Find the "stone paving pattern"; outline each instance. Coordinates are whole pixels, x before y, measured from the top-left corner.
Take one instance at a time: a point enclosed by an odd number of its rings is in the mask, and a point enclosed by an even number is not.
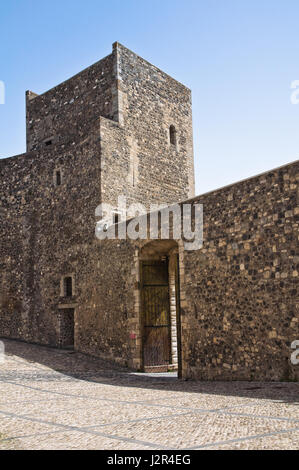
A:
[[[0,364],[0,449],[103,449],[107,450],[204,449],[299,449],[299,388],[297,383],[274,382],[270,383],[254,382],[211,382],[179,381],[174,374],[139,374],[117,367],[111,363],[70,351],[58,350],[5,339],[6,354],[4,363]]]

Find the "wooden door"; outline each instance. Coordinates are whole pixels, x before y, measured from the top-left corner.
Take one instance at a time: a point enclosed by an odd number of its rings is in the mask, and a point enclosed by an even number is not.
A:
[[[141,263],[141,294],[142,308],[143,330],[143,357],[144,367],[166,365],[170,363],[170,316],[169,293],[168,268],[168,259],[164,261],[145,261]]]

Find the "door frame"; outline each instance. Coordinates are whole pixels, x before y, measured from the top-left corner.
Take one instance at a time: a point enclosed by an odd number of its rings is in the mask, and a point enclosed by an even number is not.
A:
[[[145,365],[145,359],[144,355],[145,351],[145,315],[142,294],[143,288],[147,286],[143,284],[143,267],[147,265],[149,266],[154,265],[161,265],[163,261],[154,259],[152,260],[140,260],[139,264],[140,280],[140,293],[141,301],[140,305],[141,323],[141,367],[144,372],[145,367],[150,367],[151,365]],[[167,295],[168,309],[167,307],[168,315],[168,324],[166,325],[168,330],[168,348],[169,364],[171,364],[172,357],[171,342],[171,329],[170,306],[169,283],[169,259],[166,255],[167,275],[167,284],[162,286],[167,286]],[[152,366],[152,367],[159,366],[166,366],[166,364],[157,364]]]
[[[178,378],[182,378],[184,374],[184,369],[185,365],[184,360],[184,339],[182,333],[185,323],[182,313],[182,307],[185,307],[186,299],[185,271],[184,262],[184,244],[182,240],[178,239],[172,240],[168,239],[148,240],[144,241],[135,249],[134,256],[134,263],[132,269],[132,275],[135,280],[134,289],[134,317],[131,322],[130,326],[132,346],[132,368],[141,372],[144,371],[143,350],[143,319],[141,291],[142,275],[141,261],[152,261],[160,259],[161,256],[168,256],[170,261],[173,255],[177,255],[176,262],[177,267],[176,278],[176,315],[177,323],[176,327],[177,337],[177,361],[176,361],[178,373]]]

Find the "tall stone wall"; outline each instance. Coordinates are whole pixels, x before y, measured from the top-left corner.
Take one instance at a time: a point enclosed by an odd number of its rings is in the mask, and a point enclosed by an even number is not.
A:
[[[75,147],[71,145],[62,147],[57,145],[50,149],[45,149],[11,158],[0,160],[1,185],[1,270],[0,335],[44,344],[59,345],[58,308],[65,300],[61,295],[61,278],[69,274],[74,275],[75,285],[80,273],[81,266],[90,261],[89,246],[94,242],[95,210],[100,201],[100,156],[95,153],[94,137],[90,136],[87,142],[77,142]],[[55,185],[55,172],[58,168],[61,172],[61,186]],[[76,297],[67,300],[68,303],[76,303]],[[86,185],[86,181],[92,181],[91,185]]]
[[[180,266],[181,330],[179,335],[181,339],[182,377],[205,380],[298,380],[298,366],[291,364],[291,343],[299,338],[298,287],[298,192],[299,162],[280,168],[187,201],[193,205],[203,204],[204,216],[204,242],[202,250],[186,251],[179,242]],[[81,350],[113,359],[125,365],[140,368],[142,364],[142,314],[140,304],[139,262],[142,248],[153,241],[149,238],[145,240],[105,240],[98,243],[98,270],[94,282],[81,298],[80,331],[78,342]],[[88,317],[83,306],[89,304]],[[86,283],[89,276],[86,272]]]
[[[193,205],[203,204],[204,216],[204,243],[202,249],[194,251],[184,250],[182,242],[178,242],[180,258],[180,319],[181,327],[178,346],[182,363],[182,377],[203,380],[298,380],[298,366],[291,364],[291,343],[299,338],[298,287],[298,192],[299,162],[294,163],[187,201]],[[122,364],[138,369],[142,366],[142,315],[140,303],[140,285],[139,266],[142,250],[153,241],[149,238],[145,240],[110,240],[98,241],[94,248],[98,265],[93,282],[85,290],[81,289],[77,346],[82,351],[116,360]],[[88,285],[90,274],[87,270],[81,278],[83,287]]]
[[[183,376],[204,380],[285,380],[299,378],[298,366],[291,365],[291,343],[299,338],[298,287],[298,217],[299,213],[298,194],[299,162],[281,168],[204,195],[194,200],[195,204],[202,203],[204,211],[204,247],[198,251],[184,253],[185,288],[185,298],[182,302],[182,338]]]

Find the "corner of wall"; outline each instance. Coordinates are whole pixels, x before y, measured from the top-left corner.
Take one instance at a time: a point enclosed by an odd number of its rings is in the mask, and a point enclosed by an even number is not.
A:
[[[120,54],[120,45],[117,41],[113,44],[114,64],[113,73],[114,77],[114,81],[112,85],[112,112],[113,120],[118,122],[120,126],[124,126],[124,94],[123,83],[121,75]]]
[[[28,102],[32,100],[38,96],[39,96],[39,95],[29,90],[27,90],[26,93],[26,103],[28,100]]]

